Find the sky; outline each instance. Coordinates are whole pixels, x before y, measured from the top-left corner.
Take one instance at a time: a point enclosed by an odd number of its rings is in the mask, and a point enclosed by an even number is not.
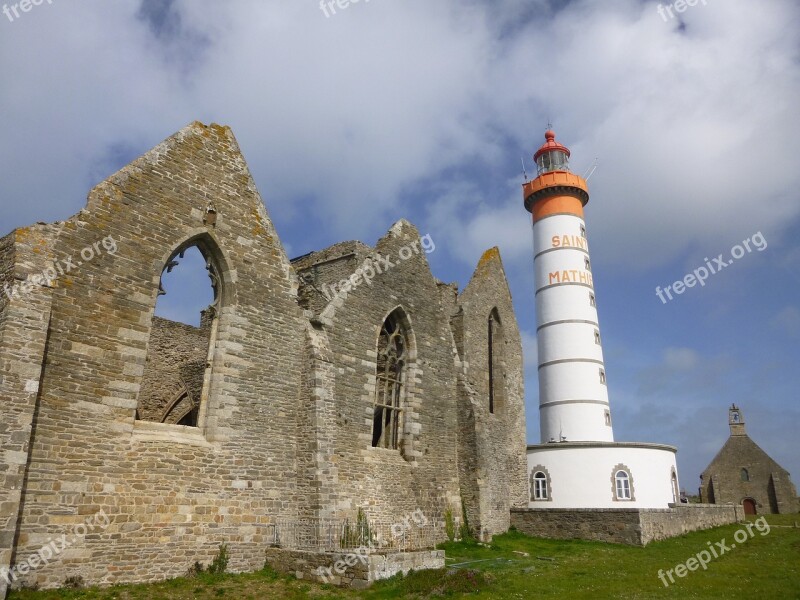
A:
[[[351,238],[374,244],[398,218],[406,218],[437,243],[428,259],[437,278],[465,286],[483,250],[499,245],[511,289],[525,348],[528,441],[538,443],[538,389],[530,216],[522,205],[523,159],[528,175],[548,122],[571,151],[573,172],[592,173],[586,217],[616,440],[676,444],[681,486],[692,494],[699,485],[699,475],[728,437],[727,409],[733,402],[742,408],[749,435],[800,482],[798,343],[800,339],[800,167],[800,5],[794,0],[702,0],[679,13],[673,5],[648,1],[452,0],[366,0],[319,5],[318,0],[146,0],[125,2],[46,0],[39,5],[0,13],[0,236],[20,226],[66,219],[83,208],[90,188],[194,120],[231,126],[290,258]],[[730,265],[671,299],[656,293],[719,258]]]

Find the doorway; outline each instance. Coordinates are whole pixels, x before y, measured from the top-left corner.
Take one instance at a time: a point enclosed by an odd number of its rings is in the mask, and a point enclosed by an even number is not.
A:
[[[743,507],[745,515],[756,515],[756,504],[754,500],[750,498],[745,498],[742,502]]]

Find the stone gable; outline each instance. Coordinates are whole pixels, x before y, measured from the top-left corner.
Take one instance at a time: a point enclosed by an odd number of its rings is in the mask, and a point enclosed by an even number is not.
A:
[[[432,277],[418,229],[406,221],[397,222],[374,248],[351,241],[289,262],[230,129],[194,122],[94,188],[84,209],[67,221],[17,230],[0,240],[0,283],[23,288],[0,299],[0,375],[5,405],[0,418],[0,438],[4,452],[0,477],[0,569],[14,567],[62,533],[71,535],[71,546],[56,559],[14,577],[13,584],[61,585],[68,576],[80,576],[88,583],[144,582],[182,575],[196,561],[208,563],[222,542],[230,545],[233,572],[263,567],[266,547],[275,540],[276,523],[304,519],[354,519],[359,508],[371,519],[389,523],[420,510],[439,534],[445,509],[460,516],[462,501],[476,531],[487,537],[508,528],[510,506],[524,503],[526,485],[521,344],[502,265],[496,251],[483,261],[463,295]],[[216,299],[200,329],[154,317],[162,272],[175,256],[194,245],[202,252],[214,284]],[[396,448],[373,447],[383,325],[389,316],[405,335]],[[503,327],[494,368],[499,409],[491,415],[486,410],[488,371],[486,320],[493,310]],[[352,277],[361,268],[362,282],[324,294],[322,287]],[[378,260],[385,266],[366,283],[363,270]],[[102,514],[102,526],[85,526]]]
[[[746,434],[743,422],[731,423],[731,435],[701,476],[700,496],[702,502],[717,503],[732,503],[740,505],[747,499],[754,501],[757,513],[795,513],[799,510],[796,489],[790,478],[790,474],[776,462]]]

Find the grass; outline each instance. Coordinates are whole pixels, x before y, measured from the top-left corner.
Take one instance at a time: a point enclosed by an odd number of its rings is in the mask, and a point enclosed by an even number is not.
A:
[[[228,598],[257,600],[275,598],[290,600],[310,598],[319,600],[361,598],[367,600],[449,598],[510,599],[547,598],[594,599],[614,598],[623,599],[695,598],[719,599],[754,598],[800,599],[800,528],[792,527],[800,515],[771,515],[766,518],[771,527],[769,534],[761,535],[758,529],[753,529],[753,536],[708,564],[707,570],[697,569],[666,588],[658,576],[659,569],[673,569],[716,542],[734,543],[734,535],[743,525],[731,525],[654,543],[642,548],[583,541],[556,541],[531,538],[514,531],[495,538],[491,545],[449,543],[441,546],[447,553],[447,568],[439,571],[421,571],[379,582],[367,590],[353,591],[305,582],[265,569],[259,572],[239,575],[202,573],[193,578],[182,578],[149,585],[129,585],[100,589],[33,591],[19,591],[11,593],[10,600],[198,600]]]

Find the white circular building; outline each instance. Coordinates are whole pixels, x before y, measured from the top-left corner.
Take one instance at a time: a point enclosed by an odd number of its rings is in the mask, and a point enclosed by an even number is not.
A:
[[[568,170],[569,149],[557,142],[553,130],[545,133],[546,143],[533,155],[538,169],[537,178],[524,184],[525,207],[533,217],[541,444],[528,446],[527,454],[530,483],[530,506],[542,508],[665,508],[679,500],[679,488],[674,447],[657,444],[615,442],[608,396],[600,330],[583,209],[589,199],[586,181]]]

